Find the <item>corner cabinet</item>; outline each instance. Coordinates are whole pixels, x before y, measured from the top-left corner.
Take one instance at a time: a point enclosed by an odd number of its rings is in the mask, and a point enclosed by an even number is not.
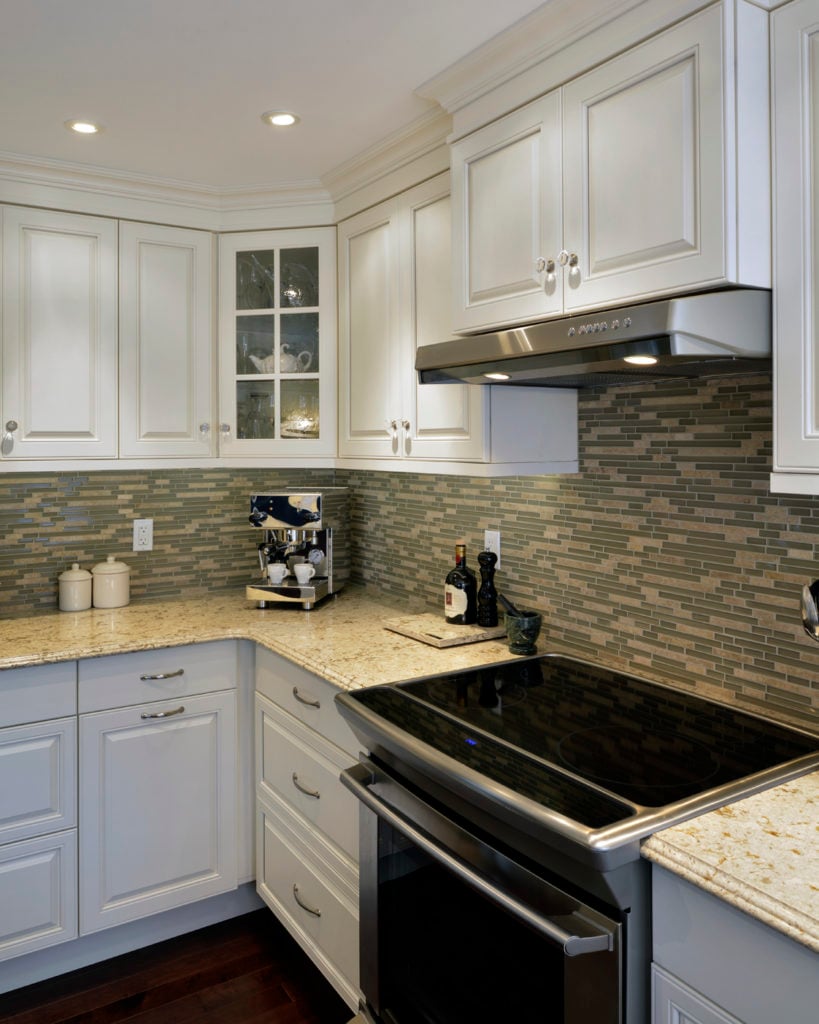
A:
[[[577,467],[576,396],[573,391],[479,387],[456,383],[419,385],[414,365],[417,346],[447,341],[451,336],[451,210],[448,175],[441,175],[339,224],[339,364],[340,421],[339,454],[342,460],[364,460],[364,468],[442,472],[478,472],[478,466],[493,466],[504,472],[575,472]]]
[[[774,211],[774,461],[770,488],[773,493],[819,494],[819,193],[816,189],[819,171],[819,0],[796,0],[772,14],[772,50]]]
[[[769,140],[767,76],[758,73],[768,62],[767,13],[742,0],[725,0],[683,21],[522,108],[456,142],[452,148],[455,329],[467,333],[686,290],[716,287],[730,282],[770,288]]]
[[[220,370],[219,395],[219,449],[222,456],[290,456],[301,459],[311,456],[334,457],[336,450],[336,280],[334,227],[221,235],[219,247]]]
[[[0,451],[4,459],[83,458],[114,458],[117,454],[117,221],[109,219],[18,207],[2,208],[3,247],[2,300],[2,399]]]

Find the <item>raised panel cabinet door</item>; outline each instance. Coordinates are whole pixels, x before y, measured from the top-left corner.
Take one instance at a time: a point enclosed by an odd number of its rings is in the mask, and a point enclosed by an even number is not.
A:
[[[819,494],[819,229],[819,7],[819,0],[796,0],[772,16],[774,167],[774,473],[772,491]]]
[[[564,247],[571,262],[565,268],[564,301],[567,310],[612,302],[631,301],[670,290],[719,284],[728,276],[729,221],[734,215],[726,182],[726,144],[731,116],[723,73],[724,31],[721,4],[701,13],[568,84],[564,89],[563,140]]]
[[[3,210],[3,306],[2,443],[0,451],[4,459],[109,458],[117,454],[117,221],[102,218],[7,206]]]
[[[236,888],[236,762],[235,691],[191,697],[80,716],[80,861],[81,865],[80,930],[82,935]]]
[[[463,384],[419,384],[414,362],[417,346],[443,342],[452,337],[451,201],[447,176],[433,179],[401,197],[401,220],[402,286],[409,315],[402,317],[402,326],[408,334],[406,362],[403,376],[406,394],[403,404],[406,414],[402,419],[402,454],[409,457],[460,460],[481,460],[485,451],[483,414],[485,395],[483,389]]]
[[[399,235],[397,202],[391,201],[339,224],[339,278],[340,428],[339,451],[342,456],[379,457],[391,458],[399,455],[403,399],[398,384],[401,368],[399,301]]]
[[[73,827],[76,822],[76,717],[0,729],[0,844]]]
[[[0,961],[25,954],[75,938],[77,934],[77,842],[76,829],[0,846]]]
[[[213,296],[213,241],[208,232],[129,222],[120,224],[120,457],[206,457],[214,454],[213,389],[215,359],[212,316]]]
[[[560,92],[554,92],[456,142],[451,149],[453,240],[453,330],[469,332],[539,318],[561,312],[563,301],[556,261],[561,245],[561,169]]]
[[[693,989],[654,964],[652,968],[652,1024],[743,1024],[736,1016],[731,1015]]]

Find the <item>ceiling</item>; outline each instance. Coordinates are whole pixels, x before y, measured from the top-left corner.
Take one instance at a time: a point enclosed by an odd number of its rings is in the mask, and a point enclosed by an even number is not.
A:
[[[0,157],[20,156],[223,191],[314,184],[350,159],[431,112],[435,105],[413,93],[417,87],[543,4],[543,0],[295,0],[23,0],[0,0]],[[272,108],[296,111],[302,121],[292,129],[272,129],[259,116]],[[71,117],[101,122],[105,131],[94,137],[77,137],[63,126]]]

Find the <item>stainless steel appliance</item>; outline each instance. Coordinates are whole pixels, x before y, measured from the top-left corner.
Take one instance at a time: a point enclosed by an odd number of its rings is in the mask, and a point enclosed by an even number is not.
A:
[[[416,365],[422,384],[460,380],[471,383],[580,388],[671,378],[762,372],[769,368],[772,348],[771,292],[763,289],[733,288],[568,316],[491,333],[472,335],[417,348]]]
[[[252,526],[264,532],[257,548],[261,580],[246,586],[246,596],[263,608],[273,603],[289,603],[309,610],[317,601],[340,590],[349,579],[350,567],[349,489],[343,487],[325,487],[313,491],[298,489],[251,495],[249,520]],[[296,577],[296,566],[307,563],[314,571],[312,578],[302,583]],[[271,582],[270,566],[280,566],[281,581]]]
[[[819,738],[682,692],[564,656],[535,656],[480,669],[339,694],[336,703],[369,753],[341,779],[361,800],[360,898],[362,1019],[380,1024],[494,1024],[497,1020],[562,1024],[645,1024],[649,1021],[650,870],[639,854],[640,840],[660,828],[819,767]]]

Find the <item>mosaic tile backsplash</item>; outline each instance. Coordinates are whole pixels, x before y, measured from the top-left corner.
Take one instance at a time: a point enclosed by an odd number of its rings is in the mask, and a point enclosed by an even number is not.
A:
[[[580,474],[490,479],[396,472],[215,470],[0,475],[0,615],[9,616],[56,608],[56,575],[75,560],[87,567],[111,553],[132,565],[132,600],[243,586],[256,569],[255,543],[246,524],[248,494],[280,486],[346,484],[351,488],[353,578],[420,610],[437,610],[456,539],[464,537],[473,568],[487,527],[502,531],[502,565],[495,582],[516,604],[535,608],[545,616],[540,645],[557,644],[566,651],[797,720],[819,729],[819,646],[804,635],[798,613],[801,584],[819,576],[819,501],[813,497],[770,495],[772,404],[770,375],[636,385],[580,392]],[[131,552],[132,519],[154,518],[154,552]]]

